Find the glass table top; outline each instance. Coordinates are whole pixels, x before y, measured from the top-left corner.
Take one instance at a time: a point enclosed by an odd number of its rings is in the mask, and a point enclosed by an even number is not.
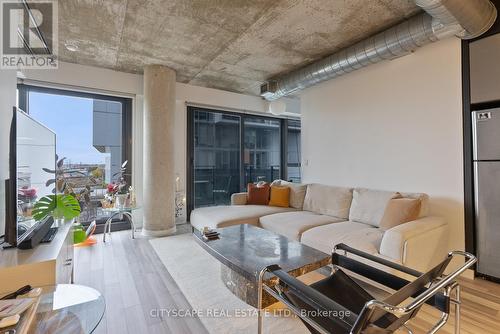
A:
[[[121,207],[123,208],[117,207],[103,208],[101,209],[105,212],[111,213],[122,212],[128,212],[136,210],[141,209],[141,207],[137,206],[133,207]]]
[[[71,284],[58,284],[60,285],[43,288],[43,292],[30,329],[30,333],[43,334],[41,333],[62,334],[70,333],[75,334],[88,334],[93,333],[101,321],[105,311],[105,301],[102,295],[96,290],[92,288],[84,286]]]

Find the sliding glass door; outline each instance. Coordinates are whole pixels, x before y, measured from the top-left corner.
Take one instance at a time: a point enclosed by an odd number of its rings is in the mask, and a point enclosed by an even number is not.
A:
[[[244,185],[249,183],[262,181],[271,182],[276,179],[281,178],[281,120],[272,119],[257,117],[245,117],[243,121],[244,127]]]
[[[193,107],[188,107],[188,155],[187,186],[188,214],[193,209],[198,207],[230,204],[231,194],[245,190],[248,183],[262,181],[271,182],[276,179],[285,179],[295,182],[300,182],[300,121],[258,116]]]
[[[196,207],[223,204],[227,204],[231,194],[240,190],[240,117],[215,112],[211,112],[200,110],[195,110],[193,114],[194,126],[194,160],[193,177],[192,181],[194,184],[194,200]]]

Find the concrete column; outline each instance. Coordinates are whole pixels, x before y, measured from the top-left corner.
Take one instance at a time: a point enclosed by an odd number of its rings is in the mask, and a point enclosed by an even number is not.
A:
[[[158,65],[147,65],[144,70],[144,123],[143,128],[144,134],[143,169],[143,204],[144,212],[143,235],[147,236],[158,237],[172,234],[176,232],[174,205],[175,197],[174,148],[175,94],[176,74],[174,70]]]

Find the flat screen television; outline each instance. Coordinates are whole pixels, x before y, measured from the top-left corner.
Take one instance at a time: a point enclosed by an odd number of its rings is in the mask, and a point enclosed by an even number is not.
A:
[[[9,178],[6,182],[6,208],[5,241],[12,246],[16,246],[41,226],[48,223],[48,218],[37,222],[32,216],[32,209],[37,200],[47,195],[54,194],[54,184],[48,180],[54,179],[55,175],[46,171],[56,169],[56,137],[55,133],[20,109],[14,108],[10,134],[10,156],[9,161],[10,169]]]

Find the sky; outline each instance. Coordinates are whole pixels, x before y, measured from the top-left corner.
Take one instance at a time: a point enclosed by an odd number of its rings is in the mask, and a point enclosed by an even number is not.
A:
[[[94,148],[92,144],[93,112],[93,100],[91,99],[34,92],[30,92],[29,107],[29,112],[31,116],[49,128],[56,133],[56,137],[57,153],[60,158],[65,157],[72,163],[104,163],[106,155],[101,153]]]

